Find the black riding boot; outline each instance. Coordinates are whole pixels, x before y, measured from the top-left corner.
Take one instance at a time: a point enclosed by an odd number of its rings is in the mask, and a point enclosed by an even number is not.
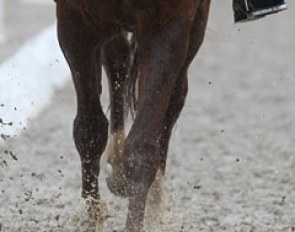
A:
[[[267,15],[279,12],[280,11],[287,9],[287,5],[285,1],[286,0],[233,0],[233,4],[234,16],[235,22],[245,22],[253,20],[258,19]]]

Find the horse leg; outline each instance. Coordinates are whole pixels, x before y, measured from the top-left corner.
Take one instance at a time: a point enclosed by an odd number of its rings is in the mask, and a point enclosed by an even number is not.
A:
[[[191,30],[190,34],[189,45],[187,56],[185,62],[178,75],[170,101],[169,106],[166,113],[164,123],[162,129],[160,142],[161,142],[161,168],[163,173],[165,173],[166,161],[167,157],[167,153],[172,130],[174,125],[180,114],[185,102],[186,97],[188,90],[188,69],[190,64],[196,55],[203,42],[209,13],[210,0],[204,0],[199,9],[197,10]]]
[[[100,198],[98,188],[99,162],[102,153],[106,146],[108,133],[108,122],[102,110],[100,101],[101,89],[101,76],[100,53],[99,45],[104,35],[97,35],[97,28],[93,28],[88,24],[86,24],[79,12],[72,8],[67,6],[66,1],[57,1],[58,34],[60,45],[71,70],[77,96],[77,114],[74,121],[74,129],[73,133],[76,147],[80,155],[81,160],[82,180],[82,197],[86,202],[86,209],[81,215],[86,218],[81,218],[81,230],[89,232],[102,231],[102,223],[98,223],[100,219],[101,207],[99,200]]]
[[[160,147],[159,145],[161,160],[159,169],[157,173],[157,176],[148,194],[147,203],[147,207],[145,219],[145,227],[147,231],[156,231],[157,221],[159,221],[163,208],[163,180],[165,172],[168,148],[173,127],[183,108],[188,90],[188,77],[187,72],[190,64],[197,53],[203,41],[208,18],[210,1],[206,1],[203,5],[200,6],[196,13],[190,34],[188,53],[183,66],[180,71],[176,80],[164,121],[161,127],[160,140]]]
[[[106,151],[107,153],[107,161],[111,168],[112,172],[108,173],[107,184],[110,191],[115,194],[123,197],[127,197],[127,180],[124,173],[123,158],[124,142],[125,138],[124,127],[124,92],[125,80],[127,76],[128,68],[129,64],[130,46],[125,34],[123,32],[104,46],[102,55],[103,59],[102,60],[108,77],[110,98],[110,109],[111,113],[110,122],[110,135]]]
[[[171,135],[172,129],[184,105],[185,99],[187,94],[187,90],[188,86],[186,73],[183,73],[183,68],[178,75],[167,110],[163,124],[161,127],[161,132],[159,136],[159,148],[160,164],[158,168],[156,177],[151,186],[148,193],[146,204],[145,216],[144,221],[144,227],[146,232],[158,231],[162,214],[164,208],[163,199],[163,187],[168,147]]]
[[[138,112],[128,136],[125,141],[124,158],[125,169],[128,182],[128,190],[129,202],[128,215],[126,225],[126,232],[139,232],[143,227],[146,198],[149,190],[156,177],[160,162],[159,146],[160,130],[169,102],[177,75],[185,60],[188,48],[189,32],[190,23],[184,23],[178,20],[173,20],[148,39],[143,41],[139,38],[140,49],[144,49],[143,54],[147,57],[145,66],[140,69],[141,74],[140,79],[144,79],[144,86],[143,94],[140,98],[138,104]]]

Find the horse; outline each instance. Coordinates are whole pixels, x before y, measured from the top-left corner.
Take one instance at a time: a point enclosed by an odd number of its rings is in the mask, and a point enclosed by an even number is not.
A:
[[[100,159],[105,149],[107,154],[107,161],[112,171],[107,178],[107,185],[111,192],[122,197],[128,197],[129,202],[127,218],[125,228],[125,232],[156,231],[150,228],[158,219],[162,209],[163,180],[165,172],[168,147],[173,127],[183,108],[188,90],[188,68],[199,49],[203,41],[209,13],[210,0],[56,0],[57,27],[59,44],[71,71],[77,98],[77,113],[74,120],[73,131],[74,140],[81,160],[82,190],[81,194],[87,206],[85,219],[81,220],[81,229],[88,232],[103,231],[102,210],[103,206],[99,192],[98,177],[100,172]],[[102,109],[100,98],[102,91],[101,78],[102,66],[107,74],[110,99],[110,121],[105,115]],[[131,128],[125,137],[126,126],[124,122],[127,113],[134,116]]]

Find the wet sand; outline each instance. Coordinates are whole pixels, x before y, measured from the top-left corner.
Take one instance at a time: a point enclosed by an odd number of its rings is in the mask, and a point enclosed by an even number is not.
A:
[[[174,130],[170,148],[165,186],[165,213],[161,231],[194,232],[204,231],[251,232],[290,232],[295,230],[295,131],[295,65],[295,32],[293,28],[295,4],[289,0],[289,11],[258,21],[241,25],[233,25],[231,5],[220,1],[213,1],[205,43],[190,69],[189,95],[183,112]],[[78,227],[80,180],[80,161],[72,140],[71,128],[75,112],[75,97],[72,82],[63,88],[57,90],[51,104],[35,119],[19,138],[8,140],[0,152],[0,231],[11,232],[23,232],[76,231]],[[101,193],[108,204],[110,216],[106,223],[106,232],[119,231],[123,229],[127,202],[111,195],[107,190],[102,172],[101,179]],[[108,106],[106,94],[103,98],[105,112]]]

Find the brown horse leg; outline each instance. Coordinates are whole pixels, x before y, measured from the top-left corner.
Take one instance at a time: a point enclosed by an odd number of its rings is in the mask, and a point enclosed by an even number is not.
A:
[[[133,125],[125,142],[124,157],[125,168],[128,181],[129,208],[126,229],[127,232],[139,232],[143,227],[144,215],[146,199],[150,187],[154,181],[160,164],[159,145],[159,137],[161,125],[164,119],[166,110],[167,109],[177,75],[184,62],[187,53],[189,36],[189,29],[181,22],[177,20],[171,22],[164,27],[155,35],[144,43],[140,46],[144,51],[145,57],[148,57],[145,67],[140,70],[141,74],[140,78],[144,79],[145,84],[143,96],[139,100],[138,112]],[[139,43],[143,42],[139,40]]]
[[[107,153],[107,161],[111,166],[112,171],[107,178],[107,185],[111,192],[122,197],[127,197],[127,180],[124,173],[123,158],[124,142],[125,138],[124,129],[124,89],[126,76],[128,71],[130,50],[130,46],[125,34],[123,32],[105,45],[103,49],[103,62],[108,78],[109,83],[110,103],[111,116],[110,123],[110,135],[106,151]]]
[[[185,100],[187,93],[187,75],[181,70],[176,80],[171,98],[165,117],[163,124],[161,127],[161,131],[159,138],[159,148],[160,164],[157,173],[157,175],[148,193],[146,204],[146,209],[145,214],[144,225],[145,231],[150,232],[159,230],[160,221],[164,206],[163,203],[163,190],[164,178],[166,163],[167,154],[169,142],[173,126],[177,119],[184,105]]]
[[[199,9],[197,10],[190,34],[189,45],[187,56],[185,62],[178,75],[170,101],[169,106],[166,113],[164,123],[162,127],[161,138],[160,143],[161,141],[161,158],[162,156],[161,164],[161,168],[163,173],[165,173],[167,154],[171,134],[173,127],[181,112],[184,105],[186,96],[188,91],[188,76],[187,72],[190,64],[196,55],[203,42],[204,37],[209,14],[210,0],[204,0]]]
[[[77,113],[74,123],[74,140],[81,159],[82,175],[82,197],[87,201],[85,212],[81,212],[83,217],[81,220],[82,231],[92,232],[97,231],[102,231],[102,226],[96,228],[100,210],[98,186],[99,164],[100,158],[102,153],[105,148],[107,142],[108,128],[108,121],[103,113],[100,101],[101,87],[101,73],[100,56],[100,52],[95,52],[100,41],[96,38],[103,38],[103,36],[98,36],[95,32],[97,29],[86,25],[83,20],[80,14],[72,8],[68,7],[66,1],[58,1],[57,6],[58,28],[58,33],[60,45],[63,51],[71,70],[74,83],[77,95]]]
[[[145,218],[145,227],[150,229],[147,231],[155,231],[155,227],[157,219],[159,220],[163,205],[162,201],[163,197],[163,176],[165,173],[167,154],[170,139],[173,127],[181,112],[183,108],[188,90],[188,77],[187,72],[190,64],[197,53],[203,41],[208,18],[209,11],[210,1],[206,1],[203,6],[202,4],[196,13],[194,21],[191,29],[190,36],[188,53],[184,64],[181,70],[178,75],[167,110],[164,121],[161,128],[160,139],[160,152],[161,158],[160,169],[158,170],[158,174],[149,192],[147,202],[147,208],[149,209]]]

